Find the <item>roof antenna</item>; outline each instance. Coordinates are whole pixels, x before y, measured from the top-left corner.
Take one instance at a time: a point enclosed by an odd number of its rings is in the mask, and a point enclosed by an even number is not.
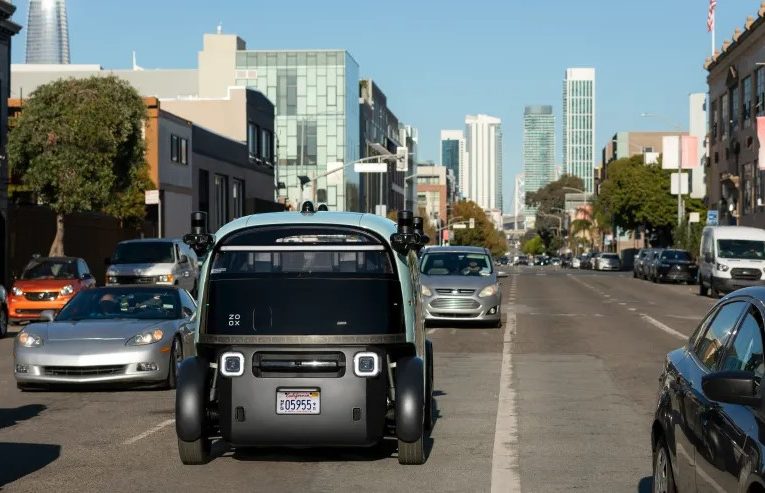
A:
[[[216,31],[218,35],[222,34],[222,21],[219,21],[218,26],[217,24],[217,29]]]
[[[132,53],[132,70],[135,71],[140,71],[144,70],[143,68],[137,65],[137,60],[136,53],[135,49]]]

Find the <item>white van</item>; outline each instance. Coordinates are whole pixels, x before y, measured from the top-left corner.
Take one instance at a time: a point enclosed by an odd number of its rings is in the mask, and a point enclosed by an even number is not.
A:
[[[757,285],[765,285],[765,230],[757,228],[738,226],[710,226],[704,228],[700,245],[699,266],[699,293],[703,296],[710,292],[713,297],[745,287]]]

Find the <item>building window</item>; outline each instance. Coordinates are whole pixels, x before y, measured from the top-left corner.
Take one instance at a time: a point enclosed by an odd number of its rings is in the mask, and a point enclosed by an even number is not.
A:
[[[731,120],[730,124],[731,128],[731,132],[735,131],[739,128],[740,109],[739,88],[737,86],[731,89],[730,106],[731,104],[730,116]]]
[[[331,207],[337,205],[337,186],[335,185],[330,185],[327,189],[328,194],[327,201],[327,205]]]
[[[751,126],[752,108],[752,77],[748,75],[743,81],[743,110],[742,114],[744,125],[747,128]]]
[[[244,181],[237,179],[233,179],[232,188],[232,207],[233,219],[238,218],[244,216]]]
[[[277,115],[292,116],[297,115],[297,69],[279,69],[277,73]]]
[[[759,67],[756,72],[756,90],[757,102],[756,115],[759,116],[765,115],[765,67]]]
[[[711,141],[716,143],[718,135],[718,112],[717,101],[711,101],[710,120],[711,118],[710,125]]]
[[[273,163],[272,148],[273,150],[272,141],[272,133],[265,129],[261,129],[261,136],[260,145],[261,143],[260,154],[265,161]]]
[[[209,213],[209,171],[200,168],[198,176],[199,178],[198,188],[199,192],[198,201],[198,207],[200,211],[204,212]]]
[[[259,127],[252,122],[248,122],[248,135],[247,139],[249,159],[255,159],[258,155],[258,143]]]
[[[304,165],[317,165],[317,121],[304,121],[297,126],[297,145],[299,164]]]
[[[722,96],[721,100],[722,122],[722,136],[723,140],[727,140],[729,135],[730,124],[729,111],[729,97],[727,93]]]
[[[179,162],[179,138],[177,135],[171,134],[171,162]]]
[[[216,229],[219,228],[228,222],[228,180],[226,176],[216,174],[214,177],[214,191],[216,208],[215,213],[216,225]]]
[[[744,164],[743,191],[743,210],[744,214],[750,214],[754,205],[754,170],[753,163]]]
[[[184,138],[179,138],[180,144],[180,160],[181,164],[188,164],[188,140]]]

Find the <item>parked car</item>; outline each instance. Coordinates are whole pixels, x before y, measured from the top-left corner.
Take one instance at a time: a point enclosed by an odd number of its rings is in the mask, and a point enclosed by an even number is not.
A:
[[[421,264],[421,289],[426,315],[426,321],[481,322],[497,327],[501,326],[501,312],[502,298],[498,278],[508,275],[492,268],[488,250],[478,247],[455,246],[431,248],[425,255]]]
[[[696,281],[698,268],[688,251],[675,249],[666,249],[661,251],[658,259],[655,263],[652,280],[659,283],[666,281],[692,283]]]
[[[601,271],[617,271],[621,270],[621,262],[618,254],[614,253],[602,253],[597,256],[597,260],[595,269]]]
[[[651,251],[645,261],[643,267],[644,279],[649,280],[653,280],[655,276],[656,268],[663,249],[657,248],[651,249]]]
[[[634,268],[635,258],[639,250],[640,249],[634,248],[626,248],[621,250],[619,254],[621,263],[621,269],[627,271],[633,270]]]
[[[8,300],[8,312],[10,323],[25,323],[41,320],[41,312],[48,310],[59,312],[70,299],[81,291],[95,287],[96,283],[87,264],[83,259],[74,257],[38,257],[32,259],[25,267],[20,277],[13,282]]]
[[[175,411],[179,455],[184,464],[202,464],[209,460],[212,440],[217,436],[234,448],[263,445],[305,447],[348,446],[370,447],[388,438],[398,439],[398,459],[401,464],[425,463],[425,434],[433,422],[433,350],[423,326],[421,303],[410,301],[421,296],[414,251],[423,247],[423,237],[410,211],[399,211],[398,224],[378,215],[341,212],[314,211],[311,202],[303,204],[303,212],[261,213],[232,221],[211,236],[200,213],[194,220],[195,232],[185,237],[200,255],[209,254],[199,299],[209,300],[200,308],[196,357],[187,358],[180,366]],[[468,259],[467,267],[472,271],[471,260],[485,261],[491,270],[490,256],[483,251]],[[438,247],[425,251],[421,263],[427,268]]]
[[[762,335],[765,328],[765,287],[752,287],[733,292],[725,297],[712,308],[684,346],[669,353],[664,362],[651,434],[653,454],[653,491],[708,491],[749,492],[765,490],[765,425],[762,419],[765,391],[765,367]]]
[[[508,265],[509,263],[509,258],[506,256],[501,256],[499,259],[498,264],[501,265]]]
[[[575,269],[580,269],[581,267],[581,257],[576,256],[578,257],[573,257],[571,261],[571,267]]]
[[[709,226],[704,228],[700,245],[699,264],[699,293],[704,297],[708,292],[715,298],[720,293],[726,293],[744,287],[765,284],[765,230],[757,228],[738,226]]]
[[[550,259],[550,265],[555,266],[561,266],[562,262],[560,258],[556,257],[554,257]]]
[[[192,293],[196,293],[199,271],[197,255],[179,239],[167,239],[154,238],[122,241],[117,245],[111,257],[107,260],[106,285],[143,284],[174,285],[185,289]]]
[[[589,268],[593,270],[598,270],[599,268],[599,260],[601,253],[597,252],[590,255],[590,266]]]
[[[520,255],[515,263],[515,265],[523,265],[528,266],[529,264],[529,260],[528,256],[524,255]]]
[[[641,248],[636,255],[636,258],[633,265],[633,277],[638,278],[645,279],[645,275],[644,270],[646,261],[652,256],[652,248]]]
[[[582,255],[580,258],[580,269],[585,270],[589,270],[593,268],[593,263],[592,256],[590,255]]]
[[[100,287],[79,292],[56,316],[52,311],[43,312],[46,322],[31,324],[24,328],[16,338],[14,346],[14,374],[19,388],[24,390],[43,385],[125,383],[158,384],[171,388],[175,387],[178,366],[185,355],[193,354],[195,302],[185,290],[172,287],[148,286],[121,286],[117,287]]]

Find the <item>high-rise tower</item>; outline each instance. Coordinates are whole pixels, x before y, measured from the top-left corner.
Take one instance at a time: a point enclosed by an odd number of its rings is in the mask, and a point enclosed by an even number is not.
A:
[[[28,15],[26,49],[26,64],[70,64],[68,25],[65,0],[30,0]]]
[[[586,193],[592,193],[594,189],[594,178],[595,156],[594,152],[595,130],[595,68],[570,68],[566,70],[563,92],[563,154],[565,173],[579,177],[583,180]]]

